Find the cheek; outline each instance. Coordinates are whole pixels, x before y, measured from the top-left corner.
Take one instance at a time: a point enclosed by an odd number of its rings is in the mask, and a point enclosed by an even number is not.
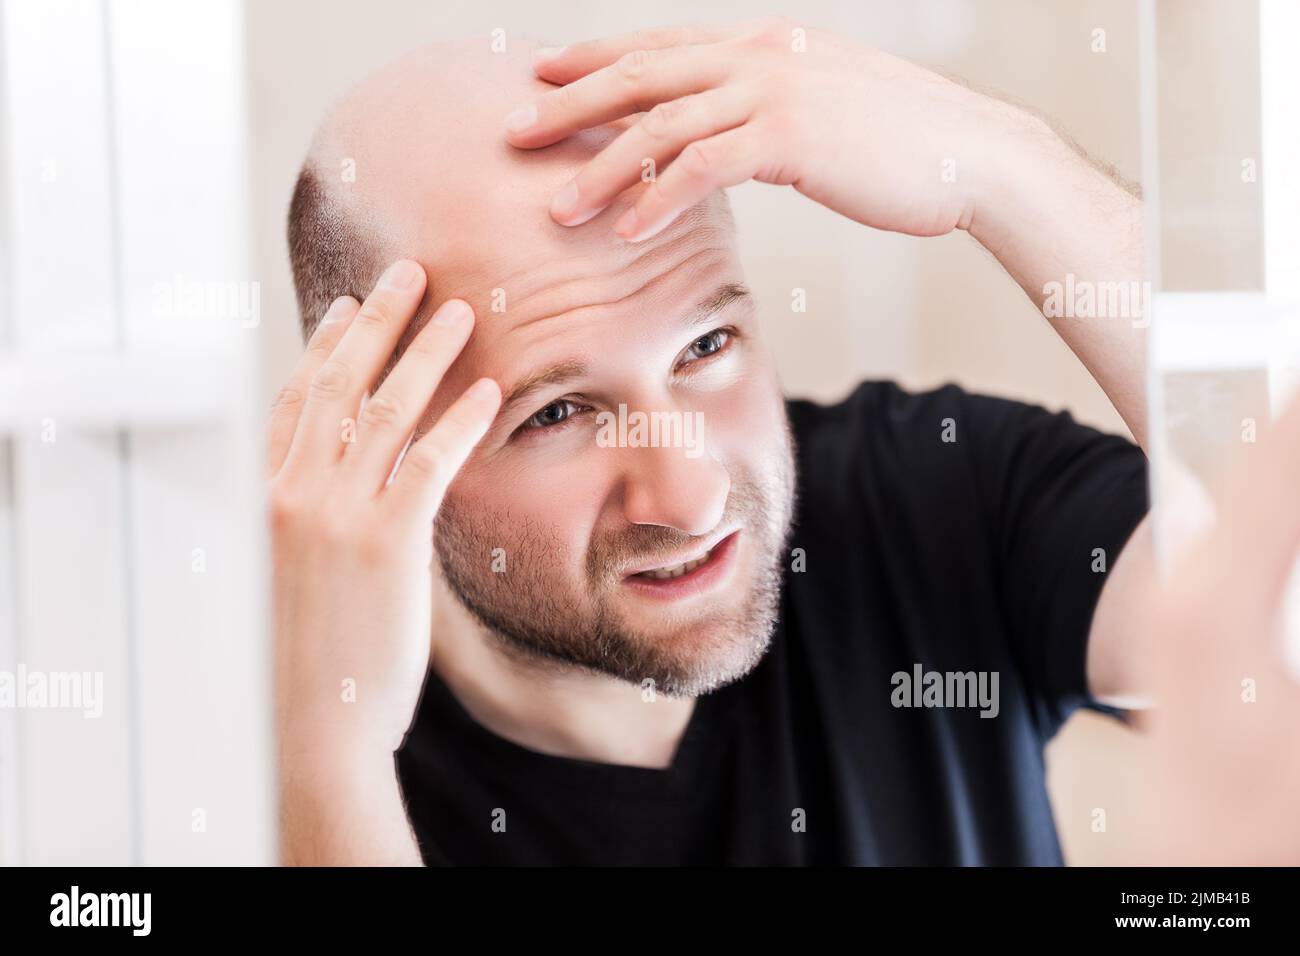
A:
[[[515,550],[530,567],[530,577],[553,580],[561,576],[577,583],[586,581],[586,558],[591,539],[614,485],[611,457],[593,445],[576,452],[571,443],[554,449],[536,448],[508,460],[505,455],[493,461],[470,461],[458,476],[451,489],[457,509],[498,516],[500,534],[508,551]]]
[[[762,372],[739,378],[732,387],[722,392],[700,394],[693,406],[704,413],[705,442],[725,461],[748,461],[756,463],[778,450],[781,442],[784,407],[779,390],[774,379]]]

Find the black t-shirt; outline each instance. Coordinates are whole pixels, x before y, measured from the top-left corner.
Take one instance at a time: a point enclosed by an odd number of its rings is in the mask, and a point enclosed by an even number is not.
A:
[[[497,736],[471,718],[434,672],[397,765],[425,862],[445,864],[1060,864],[1062,859],[1045,784],[1043,747],[1076,706],[1106,710],[1087,693],[1085,663],[1091,617],[1107,572],[1147,508],[1146,461],[1138,447],[1032,405],[968,394],[955,386],[912,395],[887,382],[870,382],[835,407],[790,400],[788,409],[797,446],[798,494],[779,623],[769,653],[746,678],[698,700],[670,767],[647,769],[544,755]]]

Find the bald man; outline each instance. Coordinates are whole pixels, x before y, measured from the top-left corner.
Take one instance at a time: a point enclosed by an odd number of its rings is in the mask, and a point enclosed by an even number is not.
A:
[[[752,178],[788,187],[867,226],[920,236],[969,231],[1042,307],[1053,282],[1102,283],[1141,278],[1141,204],[1036,118],[889,56],[777,19],[734,27],[661,31],[544,50],[516,41],[503,53],[478,40],[417,50],[362,83],[333,108],[316,136],[290,206],[289,241],[307,351],[276,403],[269,430],[284,859],[293,863],[1056,864],[1062,861],[1044,781],[1043,747],[1073,710],[1138,692],[1127,620],[1148,551],[1145,457],[1140,447],[1031,406],[945,388],[920,395],[871,381],[831,408],[783,398],[742,270],[723,188]],[[1139,441],[1145,441],[1143,317],[1070,315],[1052,323],[1104,388]]]

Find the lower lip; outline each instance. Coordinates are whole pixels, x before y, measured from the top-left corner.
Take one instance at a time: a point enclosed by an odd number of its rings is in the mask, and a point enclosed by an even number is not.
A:
[[[687,573],[673,578],[657,579],[636,575],[627,576],[622,582],[638,593],[655,599],[668,601],[703,593],[723,581],[734,562],[739,530],[727,536],[715,546],[706,562]]]

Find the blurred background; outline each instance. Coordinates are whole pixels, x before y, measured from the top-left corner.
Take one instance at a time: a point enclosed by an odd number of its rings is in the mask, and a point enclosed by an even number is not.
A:
[[[734,21],[773,12],[766,4],[665,0],[652,10],[596,2],[346,0],[3,0],[0,150],[0,423],[0,665],[104,673],[104,716],[93,721],[71,711],[0,709],[0,862],[264,862],[272,859],[264,570],[257,501],[262,415],[301,349],[284,237],[288,200],[312,131],[329,103],[358,79],[414,45],[447,37],[535,38],[555,43],[667,24]],[[1158,484],[1169,457],[1208,482],[1251,418],[1262,425],[1290,380],[1296,326],[1297,188],[1267,169],[1300,169],[1300,148],[1286,102],[1300,85],[1283,38],[1297,36],[1297,5],[1279,0],[805,0],[789,15],[922,63],[1050,115],[1086,150],[1147,190],[1158,322],[1151,386]],[[745,265],[789,394],[835,400],[864,378],[891,378],[914,390],[947,383],[1060,408],[1103,430],[1126,433],[1108,400],[1014,282],[965,234],[926,240],[869,231],[788,191],[750,183],[731,191]],[[1048,750],[1049,781],[1067,861],[1085,865],[1115,861],[1138,822],[1126,813],[1134,754],[1123,726],[1095,715],[1076,716]],[[790,314],[793,289],[806,289],[807,313]]]

